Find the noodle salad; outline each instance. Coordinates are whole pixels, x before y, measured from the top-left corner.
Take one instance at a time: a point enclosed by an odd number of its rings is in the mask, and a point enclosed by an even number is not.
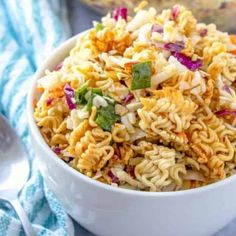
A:
[[[51,71],[46,71],[44,76],[38,80],[37,89],[40,96],[35,102],[34,117],[42,135],[49,146],[63,161],[84,175],[104,183],[119,187],[145,191],[174,191],[199,187],[221,180],[234,174],[236,169],[236,37],[217,30],[215,25],[198,23],[190,11],[181,5],[176,5],[171,9],[163,10],[161,14],[157,14],[154,8],[146,9],[146,2],[142,2],[135,10],[135,17],[128,16],[127,8],[120,7],[101,19],[101,22],[94,22],[94,27],[77,38],[77,43],[66,58]]]

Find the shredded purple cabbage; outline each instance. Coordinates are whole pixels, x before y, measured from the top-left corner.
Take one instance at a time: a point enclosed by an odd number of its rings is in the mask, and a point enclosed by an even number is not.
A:
[[[180,6],[176,5],[174,6],[173,7],[171,13],[173,20],[176,21],[178,17],[179,13],[179,7]]]
[[[61,148],[57,147],[55,147],[53,151],[58,155],[61,154]]]
[[[156,24],[153,24],[151,30],[152,33],[155,32],[159,33],[163,33],[163,27]]]
[[[63,62],[59,62],[61,63],[58,63],[54,69],[56,71],[60,70],[62,68],[63,64]]]
[[[175,43],[168,42],[170,43],[165,43],[163,46],[164,49],[171,52],[180,52],[184,49],[185,45],[183,41],[180,41]]]
[[[111,179],[113,184],[114,183],[118,183],[119,181],[118,177],[114,175],[112,171],[110,170],[108,171],[108,175]]]
[[[173,52],[173,56],[183,65],[186,66],[189,70],[194,71],[200,68],[203,64],[202,60],[198,59],[199,60],[194,61],[189,57],[179,52],[175,52],[174,54]]]
[[[219,116],[223,116],[230,115],[236,116],[236,111],[234,110],[223,109],[223,110],[216,111],[215,114],[215,115]]]
[[[116,8],[113,12],[113,17],[117,22],[119,18],[120,17],[125,20],[127,21],[127,19],[128,9],[125,7],[118,7],[120,8]]]
[[[46,101],[46,105],[49,106],[50,106],[52,102],[54,99],[55,98],[50,97],[52,98],[48,98]]]
[[[74,90],[70,87],[71,86],[67,83],[64,88],[64,93],[66,98],[66,102],[68,106],[69,109],[72,110],[76,108],[76,105],[74,101],[73,102],[74,96]]]
[[[128,96],[127,94],[123,100],[123,103],[126,105],[127,104],[134,99],[134,95],[131,93],[128,94]]]
[[[164,48],[164,43],[162,43],[158,42],[154,44],[157,48],[165,49]]]
[[[200,35],[201,37],[205,37],[207,35],[208,31],[207,29],[204,29],[200,31]]]
[[[222,87],[223,90],[231,95],[232,95],[230,88],[227,84],[223,84],[225,85]]]

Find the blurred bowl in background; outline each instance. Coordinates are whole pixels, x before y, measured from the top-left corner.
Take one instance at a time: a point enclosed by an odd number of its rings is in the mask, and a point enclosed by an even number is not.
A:
[[[193,11],[194,15],[196,16],[199,21],[206,23],[215,23],[221,31],[226,31],[232,33],[236,32],[236,25],[233,19],[236,15],[236,0],[209,0],[211,1],[205,0],[149,0],[149,6],[154,6],[160,13],[164,8],[169,8],[176,4],[180,4],[184,5]],[[106,14],[107,12],[111,11],[115,8],[121,6],[126,6],[129,10],[132,15],[133,9],[142,1],[138,0],[128,0],[130,1],[124,0],[80,0],[94,10],[102,14]]]

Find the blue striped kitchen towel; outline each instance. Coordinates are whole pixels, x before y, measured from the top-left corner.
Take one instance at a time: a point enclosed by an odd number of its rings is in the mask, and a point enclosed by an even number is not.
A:
[[[38,235],[74,235],[74,230],[73,225],[71,220],[65,212],[63,208],[50,191],[45,185],[34,160],[34,156],[29,139],[29,135],[25,113],[27,90],[32,77],[37,67],[50,52],[70,35],[67,13],[66,4],[65,0],[0,0],[0,111],[10,120],[11,124],[15,129],[24,142],[29,153],[31,161],[31,176],[20,196],[20,200],[27,213],[30,220],[33,224],[34,228]],[[12,236],[25,235],[20,223],[13,211],[1,203],[0,206],[0,236]]]

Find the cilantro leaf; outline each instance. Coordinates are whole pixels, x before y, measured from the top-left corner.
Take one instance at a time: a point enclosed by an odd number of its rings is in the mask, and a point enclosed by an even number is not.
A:
[[[147,88],[151,86],[151,61],[148,61],[146,62],[135,64],[132,66],[132,77],[131,90],[135,90],[145,88]]]

